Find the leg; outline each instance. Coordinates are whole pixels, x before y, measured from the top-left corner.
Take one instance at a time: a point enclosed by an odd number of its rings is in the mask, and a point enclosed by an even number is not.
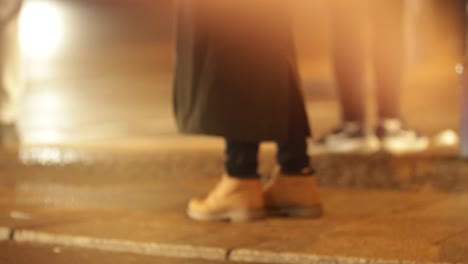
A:
[[[393,118],[400,119],[400,92],[402,88],[403,74],[405,62],[404,57],[405,52],[404,43],[403,20],[404,3],[403,0],[386,0],[384,1],[372,1],[373,49],[373,56],[376,78],[378,110],[378,118],[381,119]]]
[[[240,178],[258,178],[259,176],[257,173],[258,162],[258,158],[259,142],[246,142],[231,140],[226,140],[226,156],[225,167],[226,171],[231,177]]]
[[[271,213],[281,215],[299,217],[307,217],[314,218],[322,215],[322,210],[317,183],[314,170],[309,166],[309,158],[306,151],[306,139],[291,142],[278,144],[278,159],[281,169],[275,172],[266,184],[265,191],[265,206]]]
[[[364,89],[365,85],[366,61],[366,34],[365,25],[367,21],[367,1],[359,0],[331,0],[332,35],[333,37],[332,45],[335,75],[339,97],[342,109],[342,119],[346,122],[358,122],[363,123],[365,119],[365,96]]]
[[[274,172],[271,178],[266,181],[264,189],[265,206],[271,213],[275,214],[299,217],[318,217],[322,215],[322,209],[314,170],[310,167],[310,159],[307,152],[307,138],[296,135],[294,132],[300,124],[299,122],[291,122],[294,118],[295,112],[291,110],[289,113],[289,140],[286,142],[277,142],[278,147],[277,160],[280,166],[280,170]]]
[[[405,56],[403,22],[404,0],[388,0],[384,1],[372,1],[373,41],[373,53],[375,72],[376,76],[378,111],[378,124],[376,134],[382,139],[382,148],[387,151],[395,154],[410,152],[415,152],[424,150],[428,147],[429,143],[428,139],[415,131],[407,128],[401,120],[400,107],[400,101],[405,61]]]
[[[313,174],[313,170],[310,168],[309,161],[309,157],[307,154],[307,143],[305,139],[293,142],[285,143],[278,143],[278,149],[277,160],[280,165],[281,169],[281,173],[284,175],[309,175]]]
[[[372,152],[378,149],[378,140],[372,135],[368,135],[366,127],[366,93],[365,93],[367,69],[367,50],[368,36],[367,31],[369,4],[369,0],[331,0],[330,5],[333,41],[332,42],[333,58],[336,83],[342,112],[341,116],[342,120],[342,124],[332,131],[323,136],[314,146],[313,151],[318,152],[346,153],[361,152]]]

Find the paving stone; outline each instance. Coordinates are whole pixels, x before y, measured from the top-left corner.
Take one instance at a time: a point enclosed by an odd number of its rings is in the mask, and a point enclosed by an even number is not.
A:
[[[59,235],[44,233],[33,231],[20,231],[15,231],[15,241],[20,242],[31,242],[43,244],[56,244],[81,248],[95,249],[104,250],[112,252],[121,252],[145,255],[149,255],[184,258],[197,259],[225,260],[227,253],[227,251],[221,248],[195,247],[197,246],[179,244],[166,244],[154,242],[138,242],[130,240],[124,240],[102,239],[90,237],[69,235]]]
[[[296,232],[292,234],[293,239],[289,238],[273,239],[249,248],[231,251],[231,258],[238,260],[245,258],[261,261],[257,256],[265,252],[284,253],[286,257],[297,258],[296,254],[307,254],[325,256],[335,256],[356,257],[368,259],[376,259],[425,262],[441,262],[450,260],[458,260],[464,256],[465,246],[452,247],[450,243],[444,248],[439,245],[448,238],[455,237],[460,240],[456,235],[468,230],[468,199],[466,195],[451,195],[442,200],[434,200],[428,199],[428,203],[415,203],[412,207],[409,202],[407,209],[394,209],[365,218],[344,222],[329,229],[322,230],[314,233],[302,227],[303,233]],[[441,256],[441,252],[449,252],[453,251],[453,259]],[[380,200],[384,206],[385,201]],[[329,221],[325,215],[325,221]]]
[[[28,228],[32,228],[77,222],[83,221],[87,219],[92,219],[101,215],[120,215],[120,212],[119,212],[88,210],[68,210],[64,208],[60,208],[33,206],[11,205],[12,206],[0,205],[0,226],[7,227],[13,229]]]
[[[444,191],[468,191],[468,180],[465,175],[468,170],[468,162],[458,159],[455,154],[437,154],[423,153],[425,154],[396,156],[383,154],[367,155],[320,155],[312,158],[320,176],[320,184],[324,186],[378,189],[420,190],[427,188]]]
[[[243,249],[239,250],[235,250],[231,253],[230,258],[231,261],[246,262],[272,263],[291,264],[301,263],[308,264],[314,264],[318,263],[323,264],[449,264],[446,262],[421,262],[401,260],[381,259],[372,259],[348,257],[332,256],[324,256],[311,254],[295,253],[285,253],[270,251],[262,251],[256,250]]]
[[[5,207],[5,209],[0,211],[0,218],[7,214],[8,209],[23,208],[31,209],[38,208],[63,208],[68,210],[73,209],[83,209],[128,210],[132,211],[143,210],[159,210],[185,206],[190,197],[194,195],[201,195],[209,189],[218,179],[208,178],[202,181],[193,178],[187,179],[157,179],[139,181],[138,179],[133,180],[129,177],[123,182],[112,182],[110,177],[104,182],[91,180],[82,182],[77,178],[73,179],[77,183],[70,183],[56,182],[47,180],[35,181],[25,180],[10,186],[0,185],[0,190],[3,194],[0,198],[0,207]]]
[[[175,175],[179,172],[169,172],[174,178],[163,176],[151,177],[158,168],[149,166],[146,172],[144,167],[152,162],[135,163],[124,161],[120,165],[128,171],[113,174],[112,162],[103,167],[99,166],[91,170],[89,175],[83,174],[88,170],[81,167],[49,168],[53,174],[39,180],[28,174],[21,180],[0,184],[0,188],[5,195],[0,198],[0,225],[15,229],[14,238],[19,241],[64,245],[132,253],[222,260],[228,256],[241,258],[243,252],[275,252],[281,260],[290,253],[293,259],[300,255],[299,261],[310,261],[319,256],[321,262],[333,261],[325,256],[343,256],[344,260],[358,261],[362,258],[371,259],[383,258],[387,260],[398,259],[417,261],[439,261],[440,251],[439,242],[464,228],[465,216],[453,212],[465,210],[463,194],[456,194],[436,192],[433,188],[424,188],[418,191],[386,190],[388,185],[383,183],[379,190],[367,189],[366,184],[356,189],[322,187],[325,217],[315,220],[272,218],[262,221],[242,224],[193,222],[185,216],[186,203],[190,197],[205,194],[217,180],[219,175],[208,176],[194,173],[185,178]],[[71,179],[59,180],[68,171],[72,174]],[[421,216],[409,214],[409,212],[426,212]],[[412,175],[399,176],[405,181]],[[271,160],[270,151],[263,158]],[[116,181],[111,181],[113,176],[117,176]],[[428,209],[432,205],[440,206]]]
[[[343,221],[347,217],[359,220],[383,214],[387,214],[430,205],[443,200],[447,198],[448,194],[429,191],[416,192],[400,191],[351,189],[343,188],[321,188],[321,193],[326,217]]]
[[[24,241],[44,243],[55,243],[80,247],[95,248],[118,251],[149,254],[163,256],[169,256],[214,259],[221,260],[225,259],[227,253],[227,249],[220,246],[212,246],[214,247],[193,245],[185,242],[185,237],[198,235],[205,231],[198,226],[187,224],[191,221],[185,219],[183,213],[179,213],[175,215],[160,213],[143,213],[139,215],[129,215],[125,217],[103,217],[90,221],[60,225],[49,226],[32,230],[16,230],[14,239],[18,241]]]
[[[272,251],[262,251],[256,250],[243,249],[239,250],[234,250],[230,255],[230,260],[234,261],[243,262],[277,263],[287,264],[291,263],[312,264],[318,263],[323,264],[400,264],[400,261],[388,260],[371,260],[363,258],[358,258],[334,256],[323,256],[310,254],[292,253],[284,253]]]
[[[413,181],[415,186],[429,186],[435,189],[446,191],[468,191],[468,179],[467,175],[468,167],[468,161],[459,159],[455,156],[438,156],[426,157],[422,156],[417,158],[416,161],[415,173]]]
[[[446,229],[444,236],[431,240],[432,244],[439,246],[439,254],[442,261],[462,263],[468,262],[468,194],[461,194],[457,195],[452,195],[447,199],[434,204],[430,206],[409,212],[400,221],[408,224],[412,222],[420,223],[422,230],[425,226],[428,234],[440,233],[441,229]]]
[[[324,233],[331,232],[338,227],[373,217],[407,209],[409,207],[414,207],[426,205],[433,203],[442,199],[446,196],[442,194],[427,194],[415,195],[414,193],[352,190],[332,189],[326,188],[322,190],[322,197],[324,201],[325,217],[318,219],[300,219],[272,218],[262,221],[238,225],[234,225],[219,223],[210,224],[203,228],[208,230],[200,236],[192,236],[187,238],[186,242],[198,245],[222,245],[227,248],[232,248],[255,247],[267,241],[281,241],[279,248],[284,246],[288,248],[289,240],[293,239],[303,238],[305,244],[315,243]]]
[[[300,226],[290,229],[290,237],[285,236],[282,238],[274,237],[262,243],[248,247],[244,247],[245,251],[234,250],[231,254],[234,259],[239,260],[252,250],[263,252],[270,252],[292,254],[293,259],[298,254],[306,254],[325,256],[336,256],[359,257],[369,259],[401,259],[425,261],[433,261],[437,259],[438,248],[426,240],[420,239],[416,233],[412,234],[408,233],[417,222],[409,223],[408,230],[399,231],[397,226],[392,229],[395,224],[391,221],[383,221],[381,225],[373,222],[375,218],[384,218],[388,215],[414,208],[427,206],[440,200],[442,196],[427,194],[416,195],[402,192],[365,192],[366,199],[362,195],[362,191],[353,193],[349,191],[335,192],[335,196],[323,196],[327,199],[326,216],[320,220],[332,225],[327,228],[309,229]],[[450,233],[450,229],[440,231],[439,237]],[[425,252],[422,259],[418,252]],[[359,230],[352,231],[359,226]],[[287,234],[288,230],[282,231]]]
[[[304,231],[302,236],[297,235],[286,238],[266,241],[255,246],[245,247],[245,251],[236,252],[236,250],[230,253],[234,260],[239,260],[251,251],[260,253],[265,251],[279,253],[292,254],[292,259],[296,254],[303,255],[336,256],[371,259],[402,260],[425,262],[438,262],[438,246],[432,244],[426,240],[417,237],[418,232],[403,234],[398,228],[385,232],[365,223],[361,223],[362,228],[347,232],[330,229],[315,233]],[[387,229],[391,229],[391,222],[385,223]],[[392,232],[397,234],[388,234]]]
[[[82,220],[83,216],[79,214],[64,214],[63,212],[57,213],[42,213],[36,209],[28,208],[18,209],[17,207],[9,208],[2,207],[0,208],[3,212],[0,215],[0,225],[5,226],[12,229],[17,228],[31,228],[39,226],[44,226],[63,223],[78,221]]]
[[[8,227],[12,229],[22,229],[33,228],[78,222],[105,217],[109,218],[122,215],[122,211],[115,210],[116,206],[111,206],[110,201],[97,202],[103,195],[98,189],[93,192],[85,192],[78,198],[71,189],[67,189],[68,192],[61,192],[52,191],[47,195],[45,191],[40,189],[31,191],[26,191],[16,185],[16,186],[8,188],[4,186],[0,187],[2,194],[0,197],[0,226]],[[88,206],[93,201],[100,206]],[[124,204],[116,207],[122,209],[128,204]],[[45,188],[48,190],[53,190],[57,188]],[[90,196],[87,199],[85,194]],[[76,198],[80,202],[75,202]],[[138,206],[133,209],[138,210]]]
[[[230,250],[240,248],[257,249],[260,244],[260,249],[289,250],[313,254],[305,245],[324,245],[324,249],[318,253],[336,252],[353,257],[360,257],[359,251],[349,251],[355,244],[353,229],[347,226],[367,228],[368,223],[363,220],[402,211],[410,208],[424,206],[441,200],[448,195],[435,193],[415,193],[330,189],[326,188],[322,191],[326,212],[325,217],[316,220],[272,218],[262,221],[241,224],[196,222],[189,219],[184,215],[185,205],[178,200],[171,200],[169,195],[164,207],[157,207],[152,211],[146,210],[140,211],[134,210],[126,211],[125,215],[117,212],[108,215],[101,213],[91,213],[78,222],[61,223],[16,230],[15,239],[19,241],[30,241],[44,243],[53,243],[128,252],[146,252],[157,255],[196,257],[215,259],[223,259]],[[372,251],[379,245],[361,243]],[[195,186],[189,193],[204,192]],[[374,233],[361,229],[362,234],[370,236]],[[390,253],[399,254],[398,250],[407,250],[404,246]],[[381,235],[380,230],[372,229],[376,234]],[[175,187],[165,190],[170,193]],[[401,241],[385,240],[394,243]],[[165,192],[158,194],[164,196]]]
[[[80,263],[98,264],[150,264],[154,263],[177,264],[216,264],[227,263],[223,261],[215,261],[191,259],[161,257],[138,254],[110,252],[70,247],[62,245],[22,243],[0,242],[0,263],[10,264],[40,264],[44,263],[57,264]]]
[[[440,242],[440,259],[446,262],[457,263],[468,263],[468,228],[462,232],[451,237],[445,240]]]

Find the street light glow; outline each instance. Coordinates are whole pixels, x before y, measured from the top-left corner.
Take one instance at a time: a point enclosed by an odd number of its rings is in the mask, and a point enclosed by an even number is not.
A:
[[[54,55],[60,47],[64,37],[63,18],[57,7],[51,3],[39,0],[39,1],[26,2],[20,18],[20,43],[23,54],[26,58],[35,59],[47,59]]]

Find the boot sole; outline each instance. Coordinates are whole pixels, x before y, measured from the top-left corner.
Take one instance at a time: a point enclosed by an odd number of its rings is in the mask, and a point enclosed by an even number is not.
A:
[[[323,209],[321,205],[315,205],[317,206],[305,207],[298,207],[292,206],[286,207],[272,208],[268,208],[268,213],[272,216],[292,217],[303,218],[318,218],[322,216],[323,214]]]
[[[250,209],[248,210],[232,210],[224,212],[212,214],[202,213],[188,210],[187,215],[191,218],[195,220],[202,221],[220,221],[241,222],[245,222],[262,219],[266,217],[266,213],[264,209]]]

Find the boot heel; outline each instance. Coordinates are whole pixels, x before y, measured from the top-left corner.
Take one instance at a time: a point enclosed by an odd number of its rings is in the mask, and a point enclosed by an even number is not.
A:
[[[315,205],[317,206],[307,207],[289,207],[273,208],[269,209],[270,214],[278,216],[292,217],[305,218],[318,218],[322,216],[323,214],[323,209],[321,205]]]

